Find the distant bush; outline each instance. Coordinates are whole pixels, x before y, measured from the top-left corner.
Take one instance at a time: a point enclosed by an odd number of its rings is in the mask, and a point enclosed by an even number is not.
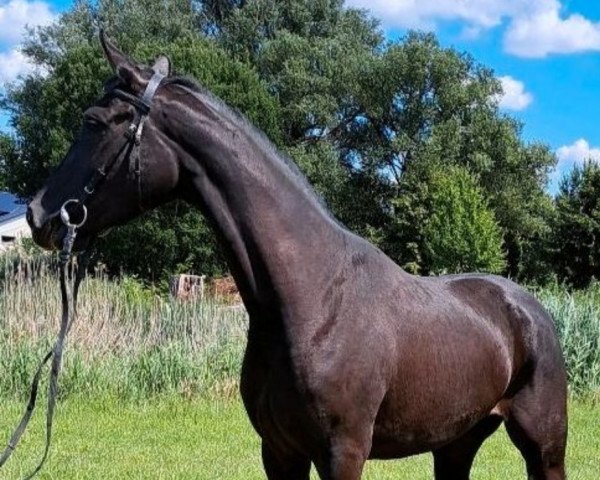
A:
[[[430,271],[436,273],[451,273],[475,271],[495,273],[500,273],[506,268],[506,262],[502,245],[502,232],[496,221],[493,213],[488,207],[483,193],[467,169],[459,167],[449,167],[434,170],[430,178],[428,199],[430,215],[429,220],[424,230],[425,244],[425,256],[428,260]]]

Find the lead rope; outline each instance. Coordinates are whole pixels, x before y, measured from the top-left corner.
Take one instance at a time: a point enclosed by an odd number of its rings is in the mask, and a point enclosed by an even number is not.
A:
[[[38,366],[32,382],[29,401],[22,419],[12,435],[7,446],[0,457],[0,468],[5,464],[17,446],[31,418],[36,405],[39,384],[44,365],[52,358],[48,392],[48,400],[46,422],[46,442],[44,452],[38,466],[23,479],[30,480],[41,470],[47,458],[50,448],[54,415],[58,390],[58,377],[61,370],[64,341],[74,321],[76,312],[75,307],[80,284],[85,276],[89,260],[89,252],[84,252],[80,257],[81,261],[78,265],[72,292],[68,288],[68,269],[76,234],[76,230],[84,224],[87,218],[87,209],[82,203],[83,219],[79,224],[72,224],[66,207],[71,203],[79,204],[79,200],[68,200],[61,208],[60,212],[61,218],[67,229],[60,255],[60,285],[62,304],[62,317],[59,333],[53,349],[48,352]]]

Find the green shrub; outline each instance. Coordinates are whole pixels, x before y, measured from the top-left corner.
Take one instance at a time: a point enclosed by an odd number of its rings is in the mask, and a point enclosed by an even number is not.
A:
[[[495,273],[501,273],[506,265],[505,257],[502,246],[502,233],[494,217],[493,213],[488,207],[481,190],[467,170],[459,166],[433,170],[428,184],[429,194],[429,219],[424,231],[425,255],[430,271],[434,273],[454,273],[476,271]]]

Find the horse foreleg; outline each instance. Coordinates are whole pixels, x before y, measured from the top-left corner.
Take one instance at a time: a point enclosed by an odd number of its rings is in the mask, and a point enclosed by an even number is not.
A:
[[[277,455],[263,440],[262,447],[262,456],[263,464],[268,480],[309,480],[310,476],[310,470],[311,464],[310,459],[302,457]]]
[[[326,454],[314,462],[322,480],[360,480],[365,462],[368,456],[370,449],[371,440],[359,440],[348,438],[336,438],[331,440],[331,445]]]

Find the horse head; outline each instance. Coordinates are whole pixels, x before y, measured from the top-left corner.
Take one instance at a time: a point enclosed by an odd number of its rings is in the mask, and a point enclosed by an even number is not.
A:
[[[66,230],[58,215],[64,204],[73,222],[81,221],[86,208],[88,213],[87,220],[80,230],[75,249],[83,249],[90,239],[115,225],[126,223],[144,210],[165,202],[172,194],[178,182],[178,162],[166,136],[161,132],[158,119],[161,111],[161,103],[167,100],[155,95],[163,80],[170,72],[170,62],[166,57],[160,56],[152,68],[143,67],[123,54],[101,33],[100,37],[104,53],[116,75],[106,84],[105,94],[84,112],[82,126],[64,159],[28,205],[27,217],[35,242],[47,249],[59,249]]]

